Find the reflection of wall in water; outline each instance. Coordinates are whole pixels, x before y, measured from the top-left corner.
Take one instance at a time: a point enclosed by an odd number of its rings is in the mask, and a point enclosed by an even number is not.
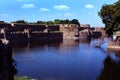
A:
[[[60,44],[60,47],[75,47],[79,46],[79,41],[75,40],[64,40],[62,44]]]
[[[25,44],[19,43],[12,43],[12,48],[18,48],[16,47],[21,48],[25,48],[30,47],[28,48],[32,48],[36,47],[34,48],[48,46],[49,47],[53,47],[51,46],[56,47],[60,47],[71,46],[75,46],[75,47],[79,45],[79,41],[71,40],[65,40],[62,42],[63,41],[54,42],[56,41],[52,42],[47,41],[49,42],[43,42],[39,41],[35,42],[23,43]]]
[[[39,42],[32,42],[23,44],[23,43],[18,44],[17,42],[15,45],[15,43],[12,45],[13,53],[20,53],[18,52],[25,53],[30,53],[30,50],[35,50],[33,49],[37,50],[36,49],[39,51],[44,50],[44,51],[50,49],[55,49],[55,51],[59,51],[55,54],[62,54],[64,50],[65,51],[72,50],[73,52],[73,49],[77,49],[75,48],[79,46],[79,41],[71,40],[66,40],[62,42],[53,42],[41,43],[41,41]]]
[[[91,38],[81,38],[83,39],[79,39],[79,43],[88,44],[89,45],[91,41]]]
[[[46,42],[42,42],[40,41],[34,42],[35,41],[31,42],[28,42],[24,43],[24,44],[20,42],[19,43],[15,42],[17,43],[12,43],[12,46],[13,52],[18,53],[16,52],[26,51],[24,52],[29,53],[30,50],[39,48],[40,49],[45,49],[49,47],[56,47],[57,48],[61,46],[59,45],[63,42],[59,41],[61,42],[57,41],[59,42],[50,42],[52,41],[48,42],[50,41]]]
[[[52,46],[55,47],[53,46],[59,47],[59,45],[63,42],[61,41],[46,41],[48,42],[44,41],[46,42],[38,41],[34,41],[30,42],[26,42],[23,44],[22,42],[16,43],[18,42],[12,43],[10,44],[12,44],[12,48],[34,48],[47,46],[50,47],[48,46]]]

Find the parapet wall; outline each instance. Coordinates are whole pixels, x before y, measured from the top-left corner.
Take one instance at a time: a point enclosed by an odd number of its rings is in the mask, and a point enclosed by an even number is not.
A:
[[[22,31],[20,32],[27,30],[34,32],[35,31],[40,31],[44,32],[44,30],[47,30],[48,32],[53,31],[59,31],[59,25],[49,25],[35,24],[26,24],[18,23],[14,23],[8,24],[10,23],[5,23],[3,24],[4,23],[0,24],[0,30],[3,29],[6,31],[6,30],[10,32],[15,32]]]
[[[74,39],[78,37],[78,34],[79,26],[75,24],[63,24],[65,25],[60,25],[60,31],[63,32],[63,39]]]

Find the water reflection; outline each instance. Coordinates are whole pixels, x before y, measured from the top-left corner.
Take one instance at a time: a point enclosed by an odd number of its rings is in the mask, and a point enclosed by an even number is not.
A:
[[[104,68],[102,70],[100,76],[96,79],[99,80],[120,80],[120,74],[119,76],[120,72],[120,60],[115,60],[110,57],[112,56],[107,56],[104,61]]]
[[[82,38],[84,39],[79,39],[79,43],[86,44],[86,45],[90,45],[91,41],[91,38]]]
[[[29,53],[30,50],[34,50],[38,48],[39,48],[39,51],[45,51],[49,48],[53,49],[59,52],[55,52],[58,54],[65,54],[69,51],[70,53],[70,51],[74,51],[74,50],[78,49],[79,45],[83,45],[84,42],[84,45],[90,45],[91,39],[89,38],[90,39],[86,39],[74,40],[63,40],[63,42],[51,42],[53,43],[49,42],[51,43],[47,42],[49,43],[34,42],[24,43],[25,44],[21,43],[13,43],[12,45],[12,49],[14,52],[15,53]],[[24,51],[26,52],[21,52]]]
[[[18,76],[26,76],[40,79],[41,80],[53,80],[51,79],[60,80],[96,80],[96,76],[98,80],[102,80],[101,76],[107,77],[106,74],[109,73],[107,69],[106,70],[106,66],[109,63],[115,66],[117,66],[113,64],[117,64],[114,61],[104,48],[96,48],[92,46],[91,45],[91,44],[93,40],[89,39],[83,39],[78,41],[70,40],[66,40],[62,42],[58,43],[42,43],[44,44],[37,42],[25,43],[24,45],[23,43],[17,44],[13,44],[12,49],[13,47],[13,51],[14,59],[18,61],[17,65],[19,65],[16,67],[18,71]],[[103,61],[104,63],[103,65],[102,63]],[[115,67],[111,67],[109,68],[113,68]],[[98,40],[94,41],[95,42]],[[107,54],[107,58],[106,56]],[[103,67],[104,64],[104,68]],[[101,70],[102,68],[102,72]],[[108,78],[107,80],[109,80]]]
[[[13,80],[14,79],[14,75],[17,74],[17,71],[14,65],[13,66],[14,60],[12,58],[12,50],[10,44],[9,46],[5,46],[1,45],[0,48],[0,80]]]
[[[36,42],[29,42],[29,43],[25,43],[23,42],[23,43],[12,43],[12,48],[15,49],[19,50],[20,48],[25,48],[26,49],[26,48],[38,48],[38,47],[78,47],[79,46],[79,44],[83,44],[84,43],[85,45],[90,45],[90,42],[91,42],[91,38],[79,39],[79,40],[63,40],[63,42],[52,42],[52,43],[51,42],[47,42],[47,43],[41,43],[42,42],[36,41]],[[23,43],[24,43],[24,44]],[[17,48],[18,48],[18,49]]]
[[[102,68],[101,73],[100,76],[96,79],[99,80],[120,80],[120,75],[119,77],[120,71],[120,50],[118,49],[112,49],[108,48],[107,51],[107,56],[104,61],[103,63],[104,65],[103,70]]]
[[[107,52],[108,50],[108,54],[112,54],[116,55],[116,57],[120,58],[120,49],[109,49],[108,47]]]

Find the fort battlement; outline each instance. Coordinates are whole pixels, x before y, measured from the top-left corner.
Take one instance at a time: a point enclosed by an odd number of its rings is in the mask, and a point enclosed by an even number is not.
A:
[[[62,41],[64,39],[76,39],[83,38],[94,37],[98,36],[97,37],[101,36],[101,33],[103,33],[99,30],[95,31],[97,30],[93,28],[91,28],[89,24],[83,25],[84,24],[79,25],[73,24],[68,24],[50,25],[36,24],[20,23],[0,23],[0,37],[1,39],[5,38],[13,42],[20,41]]]
[[[24,41],[62,41],[63,37],[63,33],[59,31],[59,25],[46,25],[32,24],[28,24],[14,23],[8,24],[10,23],[1,23],[0,26],[0,36],[1,40],[3,38],[5,38],[11,41],[11,42]]]

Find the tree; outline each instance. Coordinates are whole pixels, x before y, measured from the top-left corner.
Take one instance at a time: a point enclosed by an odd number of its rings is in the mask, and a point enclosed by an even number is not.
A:
[[[98,14],[101,18],[103,23],[105,24],[105,29],[108,34],[108,35],[112,35],[113,33],[114,32],[119,30],[119,27],[118,27],[120,24],[120,0],[116,2],[116,3],[108,5],[103,5],[99,13]]]
[[[64,20],[56,19],[53,21],[37,21],[37,24],[75,24],[80,25],[79,21],[76,19],[71,20],[67,19]]]
[[[14,23],[29,23],[23,20],[18,20],[16,21],[11,22]]]
[[[52,21],[47,21],[46,24],[54,24],[54,22]]]
[[[68,20],[70,19],[63,20],[55,19],[54,22],[54,24],[75,24],[80,25],[79,21],[76,19]]]
[[[76,19],[74,19],[70,21],[71,24],[75,24],[80,25],[79,21]]]
[[[63,21],[67,24],[70,24],[70,20],[68,19],[67,19]]]
[[[61,24],[62,20],[56,19],[54,20],[54,24]]]
[[[46,22],[44,21],[37,21],[37,24],[46,24]]]

